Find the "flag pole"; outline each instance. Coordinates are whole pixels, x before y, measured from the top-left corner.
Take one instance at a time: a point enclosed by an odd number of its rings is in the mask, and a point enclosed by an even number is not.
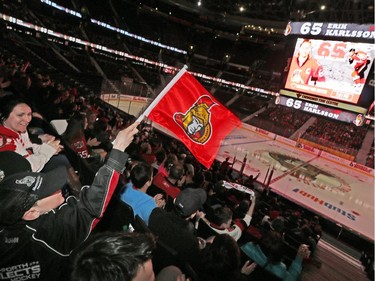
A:
[[[149,116],[148,115],[151,111],[157,104],[165,95],[174,85],[181,77],[187,70],[187,65],[184,65],[181,69],[176,75],[166,86],[159,94],[150,104],[142,114],[137,118],[136,122],[141,122],[144,118],[145,116]]]

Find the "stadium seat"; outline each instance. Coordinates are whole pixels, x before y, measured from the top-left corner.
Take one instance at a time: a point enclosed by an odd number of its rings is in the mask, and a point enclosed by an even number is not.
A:
[[[171,265],[175,265],[181,269],[181,265],[178,260],[178,255],[176,251],[167,245],[159,239],[157,239],[157,246],[153,254],[153,268],[156,275],[162,269],[167,266]],[[135,215],[133,227],[136,232],[145,233],[153,233],[148,227],[141,217]]]
[[[153,267],[155,274],[159,273],[163,268],[167,266],[172,265],[179,267],[187,277],[189,277],[191,281],[199,281],[196,273],[190,264],[186,262],[181,262],[178,256],[177,251],[172,248],[159,239],[157,239],[157,246],[153,254]],[[133,227],[136,232],[145,233],[153,233],[148,227],[141,217],[135,215]]]
[[[128,231],[130,224],[133,225],[134,221],[134,214],[133,210],[131,206],[124,202],[117,196],[113,195],[102,218],[96,226],[94,230],[95,232],[114,231]]]
[[[133,224],[132,224],[135,231],[141,233],[152,233],[152,232],[148,227],[144,221],[139,215],[135,215]]]
[[[275,275],[264,268],[258,265],[257,265],[255,269],[249,276],[249,278],[247,278],[247,281],[282,281],[283,279]],[[241,249],[241,256],[242,264],[249,260],[249,258]]]
[[[197,236],[202,238],[205,239],[210,238],[208,237],[216,236],[218,233],[214,230],[208,225],[209,222],[204,219],[200,219],[197,231]]]
[[[282,281],[283,279],[279,277],[268,271],[262,267],[258,265],[254,271],[249,275],[249,277],[248,281]]]
[[[67,127],[68,123],[66,119],[62,119],[60,120],[54,120],[50,121],[51,126],[52,125],[59,135],[62,135],[65,131]]]
[[[284,249],[283,262],[289,267],[291,263],[292,263],[296,256],[297,255],[298,247],[290,245],[288,242],[284,241]]]

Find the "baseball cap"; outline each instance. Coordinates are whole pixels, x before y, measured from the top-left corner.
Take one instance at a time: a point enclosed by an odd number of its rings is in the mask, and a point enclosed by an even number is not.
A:
[[[201,188],[188,188],[183,190],[182,190],[176,198],[175,203],[174,203],[185,217],[187,217],[194,213],[200,208],[202,207],[205,202],[207,198],[207,195],[205,190]]]
[[[67,171],[65,166],[60,166],[46,173],[24,172],[14,174],[6,176],[0,183],[0,224],[13,224],[20,220],[24,213],[34,205],[36,201],[47,197],[53,194],[57,191],[63,188],[67,178]]]
[[[6,177],[15,173],[31,171],[31,166],[28,160],[27,160],[21,155],[13,151],[3,151],[1,152],[0,153],[0,183]]]

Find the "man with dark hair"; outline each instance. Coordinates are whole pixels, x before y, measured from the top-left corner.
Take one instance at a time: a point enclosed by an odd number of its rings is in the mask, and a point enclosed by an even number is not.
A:
[[[130,205],[133,209],[134,215],[139,215],[144,221],[148,225],[149,216],[154,208],[159,207],[164,207],[165,201],[162,194],[157,194],[153,197],[147,194],[146,193],[152,182],[153,176],[153,171],[152,167],[148,164],[143,162],[139,162],[136,166],[133,167],[130,173],[130,182],[126,185],[124,190],[121,195],[121,200]]]
[[[35,173],[18,171],[13,174],[5,174],[7,165],[21,166],[12,159],[12,162],[5,163],[1,161],[0,169],[4,175],[0,181],[0,279],[11,280],[67,280],[67,259],[72,251],[86,239],[103,214],[117,184],[120,175],[124,170],[125,165],[128,155],[123,152],[138,131],[136,123],[119,132],[113,143],[113,148],[106,163],[99,170],[91,186],[83,186],[79,200],[75,197],[71,196],[64,200],[61,190],[65,183],[66,175],[65,167],[58,168],[46,173]]]
[[[115,280],[128,281],[154,281],[154,273],[152,263],[152,253],[156,246],[155,238],[150,234],[132,233],[120,232],[118,233],[102,233],[92,237],[82,244],[74,254],[71,265],[72,266],[71,281],[111,281]]]
[[[208,281],[239,281],[254,280],[248,276],[253,272],[257,265],[248,261],[245,262],[241,269],[241,254],[239,246],[235,240],[227,234],[219,234],[214,238],[213,242],[206,247],[203,251],[199,266],[197,268],[197,272],[201,280]]]
[[[142,161],[147,163],[151,165],[156,159],[156,158],[152,150],[151,144],[149,142],[145,141],[140,144],[139,152],[140,156],[140,157]]]
[[[203,217],[203,221],[208,224],[210,228],[214,230],[216,233],[221,234],[225,233],[228,234],[237,241],[241,238],[242,232],[246,230],[250,225],[250,224],[254,210],[255,204],[255,196],[251,199],[251,204],[247,205],[247,210],[243,218],[237,218],[233,221],[233,214],[232,210],[225,206],[218,207],[214,210],[212,219],[213,220],[209,221]]]
[[[155,152],[155,156],[156,160],[152,165],[153,168],[157,171],[162,164],[163,166],[163,164],[167,157],[166,151],[162,148],[159,149],[159,150]]]
[[[155,177],[153,181],[153,184],[159,188],[165,191],[166,195],[169,197],[176,198],[181,191],[177,186],[178,181],[183,177],[184,173],[184,168],[182,164],[178,163],[175,163],[170,165],[170,167],[168,171],[168,175],[166,178],[162,173],[158,173]]]
[[[188,220],[194,218],[197,214],[200,215],[199,210],[203,205],[207,197],[205,190],[198,188],[188,188],[181,191],[174,201],[174,208],[169,213],[159,208],[154,209],[150,216],[149,223],[149,227],[154,234],[158,236],[160,240],[176,251],[177,251],[180,261],[186,261],[192,263],[192,264],[198,261],[200,247],[199,240],[194,233],[194,225]]]
[[[192,187],[192,188],[196,187],[196,185],[193,179],[195,174],[195,169],[193,165],[189,163],[183,165],[185,173],[184,173],[183,177],[179,180],[177,184],[179,187],[179,188],[183,189]]]

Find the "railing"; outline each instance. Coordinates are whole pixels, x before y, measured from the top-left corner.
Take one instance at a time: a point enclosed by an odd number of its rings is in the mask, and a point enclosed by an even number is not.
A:
[[[119,94],[144,97],[149,97],[150,93],[150,92],[145,84],[141,84],[132,82],[125,82],[118,80],[107,81],[103,80],[101,91],[101,93],[113,93],[114,91],[113,87],[111,86],[111,82],[113,86],[114,85],[119,92]]]

